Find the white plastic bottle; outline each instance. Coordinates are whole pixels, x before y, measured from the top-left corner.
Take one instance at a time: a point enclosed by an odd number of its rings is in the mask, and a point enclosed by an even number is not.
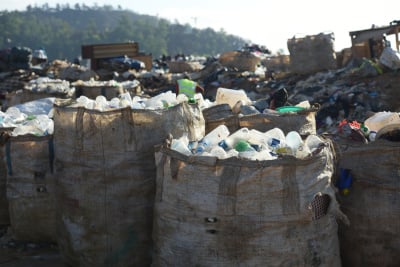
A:
[[[267,147],[268,145],[268,141],[271,137],[265,133],[255,129],[251,129],[249,132],[249,140],[248,138],[249,143],[256,145],[262,146],[263,147]]]
[[[232,109],[238,101],[242,101],[243,104],[248,105],[246,104],[251,104],[251,100],[248,97],[246,93],[243,89],[235,89],[223,88],[221,87],[217,89],[216,98],[216,104],[229,104],[229,105]]]
[[[221,124],[208,133],[206,136],[204,136],[202,140],[200,140],[196,149],[196,153],[200,153],[205,152],[203,151],[209,152],[213,146],[216,146],[220,142],[228,137],[230,133],[229,130],[226,125]]]
[[[218,146],[214,146],[210,151],[210,153],[211,155],[216,157],[220,159],[224,159],[227,158],[227,154],[225,150],[222,147]]]
[[[297,131],[291,131],[286,134],[285,139],[286,145],[289,149],[291,154],[295,156],[297,151],[299,147],[303,145],[303,141],[300,135]]]
[[[307,148],[308,148],[311,153],[315,151],[322,143],[324,143],[322,139],[316,135],[312,134],[309,134],[305,140],[305,144]]]
[[[172,149],[188,156],[192,155],[192,153],[189,148],[189,141],[187,135],[184,135],[178,139],[172,139],[171,145],[171,149]]]
[[[378,112],[364,121],[364,125],[371,131],[377,132],[386,125],[396,123],[400,123],[400,118],[398,113],[394,112],[381,111],[383,112]]]
[[[109,107],[108,102],[105,96],[102,95],[98,95],[95,100],[95,109],[99,110],[100,111],[104,111]]]
[[[268,136],[268,145],[271,149],[273,151],[278,148],[281,148],[286,146],[286,142],[285,140],[286,138],[284,132],[279,128],[276,127],[264,133]]]
[[[220,146],[226,150],[229,150],[233,148],[237,142],[241,140],[246,141],[248,141],[250,132],[248,128],[244,127],[239,129],[225,138],[225,139],[218,143],[219,145]]]

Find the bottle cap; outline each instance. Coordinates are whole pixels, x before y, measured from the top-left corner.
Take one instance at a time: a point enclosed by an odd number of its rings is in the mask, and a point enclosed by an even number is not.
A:
[[[250,148],[250,144],[248,142],[241,140],[237,142],[235,146],[235,150],[239,151],[237,152],[242,152],[248,150]]]
[[[343,190],[341,191],[344,196],[347,196],[350,192],[348,188],[343,188],[345,189],[341,189]]]

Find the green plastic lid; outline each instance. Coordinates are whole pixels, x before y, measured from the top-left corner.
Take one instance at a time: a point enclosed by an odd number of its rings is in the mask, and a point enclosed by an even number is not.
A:
[[[243,140],[241,140],[237,142],[235,146],[235,150],[239,152],[241,152],[245,151],[249,149],[250,145],[249,143]]]
[[[276,111],[283,113],[288,112],[294,112],[301,111],[305,109],[304,107],[294,106],[284,106],[276,108]]]

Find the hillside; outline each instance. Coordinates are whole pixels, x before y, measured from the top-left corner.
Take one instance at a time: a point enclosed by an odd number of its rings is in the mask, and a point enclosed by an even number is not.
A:
[[[81,44],[109,43],[134,41],[139,43],[141,51],[157,57],[164,55],[174,55],[179,53],[205,56],[218,54],[222,52],[237,49],[249,42],[240,37],[228,34],[222,30],[217,32],[210,28],[204,29],[193,28],[188,24],[173,23],[167,20],[152,16],[139,14],[129,10],[115,9],[111,6],[93,7],[77,4],[73,7],[56,5],[56,7],[50,7],[46,5],[39,7],[28,6],[26,11],[0,11],[0,48],[9,48],[15,46],[22,46],[34,49],[42,47],[48,52],[49,59],[65,59],[72,60],[80,55]]]

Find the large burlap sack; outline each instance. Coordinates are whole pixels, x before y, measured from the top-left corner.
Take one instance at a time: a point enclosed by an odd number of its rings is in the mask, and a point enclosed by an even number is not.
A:
[[[334,46],[334,42],[335,38],[333,33],[322,33],[315,35],[307,36],[300,38],[294,37],[288,40],[287,43],[288,49],[290,53],[290,71],[293,73],[304,74],[308,74],[320,71],[335,69],[337,68],[336,54]]]
[[[56,105],[54,111],[57,185],[58,192],[57,197],[57,229],[60,252],[67,263],[72,266],[147,266],[151,265],[152,245],[151,239],[156,172],[154,157],[154,146],[163,142],[169,135],[180,136],[187,132],[189,140],[199,140],[204,134],[204,120],[198,105],[183,103],[177,106],[164,110],[133,110],[129,108],[112,110],[104,112]]]
[[[231,107],[227,104],[219,104],[204,109],[202,110],[203,116],[205,120],[205,133],[207,134],[215,128],[222,124],[227,126],[231,133],[239,129],[239,118],[237,114],[233,113]]]
[[[276,113],[269,113],[253,114],[240,116],[237,114],[232,112],[232,110],[228,104],[218,104],[202,110],[205,121],[206,128],[206,133],[208,133],[221,124],[226,125],[231,133],[232,133],[239,129],[244,127],[254,129],[265,132],[276,127],[279,128],[286,133],[293,130],[304,136],[312,134],[316,134],[316,113],[319,109],[319,106],[313,106],[308,109],[294,112]]]
[[[167,61],[168,68],[170,73],[178,73],[191,72],[195,72],[201,70],[203,67],[203,65],[198,62],[186,61],[169,61],[168,63]]]
[[[222,66],[230,68],[233,68],[239,71],[255,71],[258,64],[260,63],[261,59],[255,55],[249,52],[245,51],[229,51],[220,55],[218,59],[218,61]]]
[[[186,156],[162,146],[156,153],[157,176],[153,236],[155,247],[153,266],[330,266],[341,266],[337,229],[336,216],[342,216],[337,204],[334,190],[330,183],[334,169],[333,154],[330,146],[326,146],[312,158],[307,160],[298,160],[293,157],[267,161],[251,161],[234,158],[219,160],[214,157]]]
[[[10,225],[9,211],[7,197],[6,193],[7,169],[6,164],[5,151],[4,146],[9,138],[9,134],[7,134],[13,130],[10,128],[0,128],[0,225]]]
[[[91,99],[96,99],[96,97],[100,95],[104,96],[107,100],[111,100],[112,98],[117,97],[121,94],[128,92],[121,86],[94,86],[78,85],[76,86],[75,97],[77,98],[81,96],[85,96]]]
[[[4,107],[5,110],[10,107],[17,105],[24,104],[28,102],[34,101],[47,98],[68,98],[72,96],[72,93],[57,93],[39,92],[35,92],[31,90],[25,89],[14,91],[6,95],[6,99]]]
[[[6,190],[9,207],[10,224],[14,235],[17,240],[36,242],[56,242],[55,203],[55,186],[53,172],[53,161],[54,157],[53,144],[53,138],[51,135],[47,136],[41,136],[25,135],[21,136],[10,137],[4,147],[4,154],[6,158],[7,170],[7,181]]]
[[[399,266],[400,262],[400,181],[399,163],[400,155],[400,143],[380,140],[367,144],[354,143],[338,143],[338,168],[349,169],[353,179],[349,194],[345,196],[341,194],[338,198],[344,212],[350,221],[349,225],[339,225],[339,236],[343,267],[377,266]]]

